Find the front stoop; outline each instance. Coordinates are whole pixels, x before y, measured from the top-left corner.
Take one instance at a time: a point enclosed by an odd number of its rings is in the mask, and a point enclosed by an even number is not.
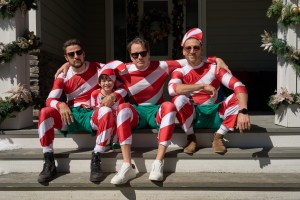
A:
[[[36,182],[37,173],[12,173],[1,176],[0,191],[0,199],[17,199],[29,199],[33,200],[38,199],[87,199],[91,200],[98,199],[176,199],[206,199],[210,200],[215,199],[259,199],[263,200],[268,199],[284,199],[295,200],[300,198],[300,175],[292,173],[266,173],[261,174],[253,173],[179,173],[166,173],[165,178],[163,182],[153,182],[148,180],[149,173],[139,173],[137,178],[132,180],[126,184],[118,186],[109,184],[113,174],[109,173],[104,175],[103,180],[99,183],[93,183],[89,182],[89,173],[59,174],[56,179],[46,184],[41,184]]]
[[[211,147],[212,137],[214,130],[196,130],[199,149],[194,155],[183,154],[182,149],[186,141],[186,136],[177,126],[174,132],[170,146],[165,156],[164,177],[164,182],[153,182],[147,179],[157,152],[157,134],[155,130],[147,129],[137,131],[133,136],[132,160],[136,167],[138,174],[137,178],[124,185],[116,186],[109,183],[115,172],[119,170],[122,163],[122,153],[108,151],[102,155],[102,168],[105,173],[102,181],[97,184],[89,182],[89,178],[91,153],[95,142],[95,138],[82,133],[76,133],[67,138],[57,134],[54,142],[56,163],[59,174],[52,182],[43,185],[37,182],[37,177],[43,166],[42,151],[40,147],[36,127],[19,130],[3,130],[0,134],[0,144],[8,145],[12,150],[0,151],[0,200],[13,199],[32,200],[39,199],[87,199],[91,200],[98,199],[186,199],[190,200],[199,199],[217,200],[228,199],[254,199],[263,200],[267,199],[290,200],[300,200],[300,128],[287,128],[274,125],[274,115],[265,116],[251,116],[252,126],[251,131],[241,134],[235,131],[226,135],[228,151],[224,156],[214,153]]]

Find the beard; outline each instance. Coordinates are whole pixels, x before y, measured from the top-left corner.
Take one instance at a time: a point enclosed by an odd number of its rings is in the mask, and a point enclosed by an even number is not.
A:
[[[80,60],[76,60],[74,61],[71,63],[70,63],[72,67],[77,68],[79,68],[83,66],[84,62]]]

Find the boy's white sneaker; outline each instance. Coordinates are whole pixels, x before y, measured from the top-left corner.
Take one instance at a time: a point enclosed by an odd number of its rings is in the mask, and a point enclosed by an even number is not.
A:
[[[162,181],[163,179],[163,165],[164,165],[163,161],[157,160],[155,160],[152,164],[152,168],[150,172],[149,179],[153,181]]]
[[[111,179],[111,183],[116,185],[123,184],[127,183],[130,179],[132,179],[136,177],[136,173],[134,165],[131,166],[129,163],[123,163],[118,173]]]

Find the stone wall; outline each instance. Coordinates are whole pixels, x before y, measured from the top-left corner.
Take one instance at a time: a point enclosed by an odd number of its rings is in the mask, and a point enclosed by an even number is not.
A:
[[[41,107],[45,107],[45,102],[49,93],[51,90],[53,83],[54,79],[54,75],[57,69],[64,63],[64,59],[63,56],[59,57],[55,55],[48,52],[42,51],[40,49],[33,51],[29,54],[30,74],[30,87],[31,91],[35,92],[41,100]],[[33,112],[34,117],[37,117],[39,113],[39,109],[35,108]]]

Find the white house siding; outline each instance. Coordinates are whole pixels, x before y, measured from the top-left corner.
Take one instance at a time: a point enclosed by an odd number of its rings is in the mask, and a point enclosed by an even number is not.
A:
[[[276,60],[276,56],[265,51],[260,47],[261,43],[261,38],[260,36],[264,30],[277,32],[277,28],[276,19],[271,19],[266,16],[267,9],[271,5],[272,1],[270,0],[207,0],[207,14],[206,12],[207,20],[206,24],[207,26],[207,51],[209,55],[216,55],[224,59],[231,69],[245,71],[276,71],[277,62]]]

